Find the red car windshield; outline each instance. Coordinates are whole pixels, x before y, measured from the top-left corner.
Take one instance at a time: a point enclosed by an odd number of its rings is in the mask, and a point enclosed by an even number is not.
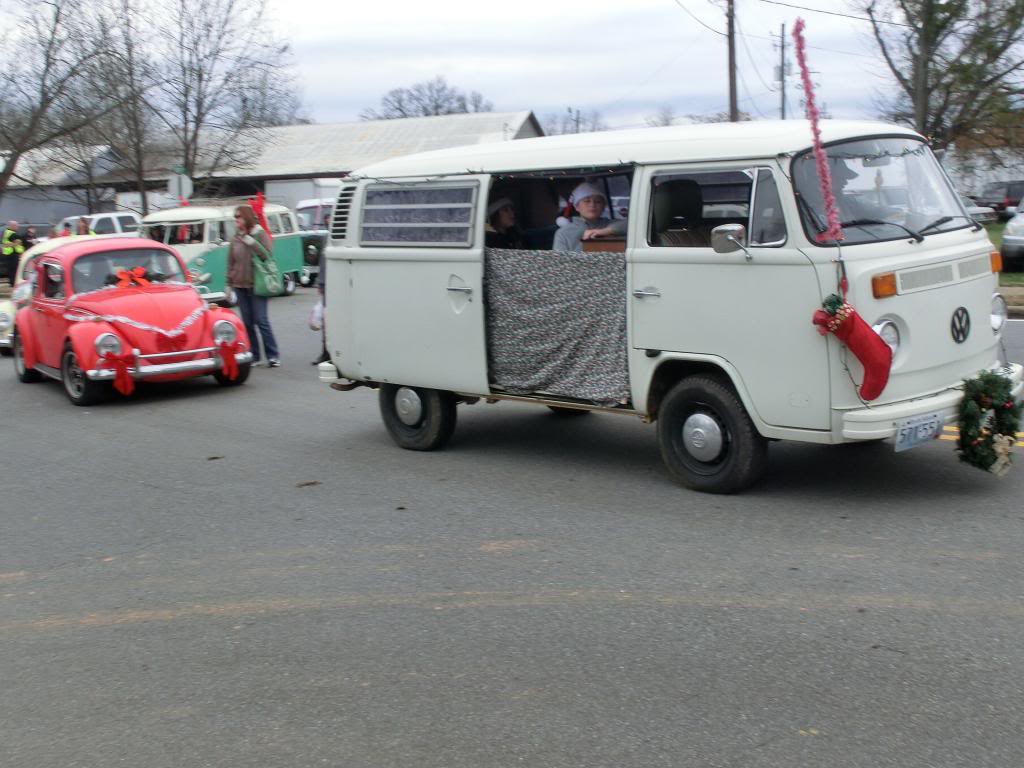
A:
[[[76,294],[99,289],[118,282],[118,272],[130,270],[140,266],[144,271],[144,278],[152,282],[163,282],[167,281],[186,282],[178,259],[166,251],[154,249],[134,249],[94,253],[77,258],[72,267],[72,289]]]

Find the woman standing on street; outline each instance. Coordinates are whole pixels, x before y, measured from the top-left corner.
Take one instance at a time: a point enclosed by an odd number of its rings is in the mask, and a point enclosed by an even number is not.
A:
[[[243,321],[248,333],[253,356],[253,365],[260,365],[260,344],[256,333],[258,329],[269,368],[280,367],[279,352],[269,319],[266,297],[255,295],[253,291],[253,277],[252,258],[257,257],[265,260],[271,257],[271,243],[268,234],[258,225],[255,214],[249,205],[241,205],[236,208],[234,218],[237,231],[230,244],[226,283],[234,289]]]

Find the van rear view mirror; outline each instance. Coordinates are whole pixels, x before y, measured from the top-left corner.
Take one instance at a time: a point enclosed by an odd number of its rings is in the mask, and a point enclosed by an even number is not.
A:
[[[723,254],[730,253],[743,249],[749,261],[751,257],[745,245],[747,236],[746,228],[743,224],[732,223],[716,226],[711,232],[711,244],[714,251]]]

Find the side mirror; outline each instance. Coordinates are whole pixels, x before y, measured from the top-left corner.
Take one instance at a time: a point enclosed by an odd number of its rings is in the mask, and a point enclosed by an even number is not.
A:
[[[741,224],[730,223],[717,226],[711,232],[711,243],[713,250],[717,253],[725,254],[743,250],[748,261],[752,260],[752,255],[745,245],[747,237],[746,227]]]
[[[63,269],[60,265],[52,264],[47,264],[45,268],[48,281],[57,284],[62,283],[64,279]]]

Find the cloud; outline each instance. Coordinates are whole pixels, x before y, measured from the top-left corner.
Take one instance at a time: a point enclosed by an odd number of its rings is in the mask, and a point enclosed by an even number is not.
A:
[[[323,0],[270,0],[277,30],[292,42],[307,110],[318,122],[354,120],[363,109],[376,107],[386,91],[441,75],[458,89],[480,91],[499,111],[532,110],[540,116],[572,109],[599,110],[611,126],[641,123],[661,105],[671,105],[677,114],[724,111],[727,107],[726,40],[698,23],[672,0],[630,0],[626,2],[591,2],[587,7],[529,0],[514,4],[441,0],[431,3],[391,0],[360,4]],[[864,23],[808,14],[807,40],[819,98],[836,117],[874,117],[876,93],[887,84]],[[778,35],[781,22],[791,30],[797,11],[763,3],[740,6],[740,39],[737,44],[740,108],[757,116],[777,117],[780,98],[774,72],[779,59]],[[711,28],[725,29],[724,16],[714,5],[683,1],[689,10]],[[797,71],[791,40],[787,40],[793,72],[787,86],[791,114],[798,109]]]

